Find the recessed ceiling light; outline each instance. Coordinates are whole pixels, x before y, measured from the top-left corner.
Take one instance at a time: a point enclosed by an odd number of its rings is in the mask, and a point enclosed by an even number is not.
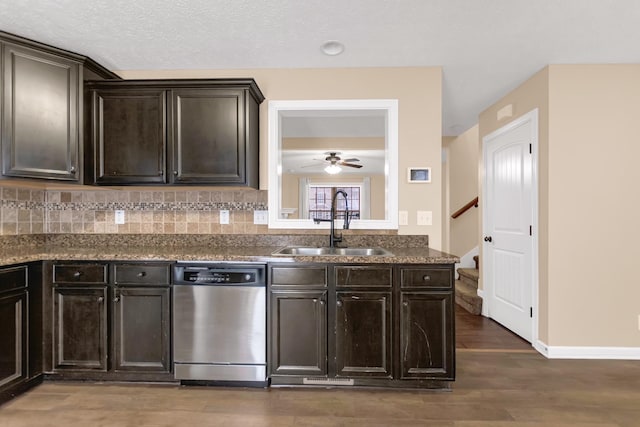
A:
[[[345,47],[342,43],[336,40],[328,40],[321,45],[321,49],[324,54],[331,56],[335,56],[340,54],[344,51]]]

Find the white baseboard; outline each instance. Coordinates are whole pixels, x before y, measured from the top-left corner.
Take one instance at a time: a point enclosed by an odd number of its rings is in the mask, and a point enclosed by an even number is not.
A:
[[[482,308],[481,315],[485,317],[489,317],[488,306],[488,305],[485,300],[484,296],[484,292],[483,289],[478,289],[477,291],[477,295],[482,298],[483,302],[482,304]]]
[[[640,360],[640,347],[602,347],[580,346],[549,346],[539,341],[533,347],[546,357],[550,359],[592,359],[615,360]]]

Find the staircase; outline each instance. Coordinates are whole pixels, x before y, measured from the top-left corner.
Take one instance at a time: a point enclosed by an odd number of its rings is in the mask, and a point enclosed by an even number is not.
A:
[[[477,295],[479,274],[479,261],[478,256],[474,256],[474,260],[476,264],[476,268],[460,268],[456,271],[459,273],[460,279],[455,281],[455,302],[467,311],[475,315],[479,315],[482,310],[482,298]]]

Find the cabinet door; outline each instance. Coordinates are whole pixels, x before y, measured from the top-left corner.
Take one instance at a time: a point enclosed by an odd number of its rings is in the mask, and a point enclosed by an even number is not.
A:
[[[326,291],[271,291],[270,359],[269,363],[271,374],[283,375],[327,376],[327,357],[326,344],[327,340]]]
[[[54,288],[54,369],[85,369],[107,371],[107,286],[94,288],[66,288],[60,287]]]
[[[78,168],[80,132],[79,95],[80,90],[79,71],[80,64],[51,54],[7,43],[4,47],[4,70],[2,82],[3,91],[2,133],[3,176],[48,178],[77,181],[80,175]]]
[[[336,302],[336,321],[335,325],[336,341],[336,376],[342,376],[391,377],[392,344],[391,323],[391,292],[338,292]]]
[[[166,92],[162,90],[123,90],[97,90],[92,92],[92,132],[95,168],[95,183],[102,184],[166,183],[165,159],[166,145]]]
[[[28,292],[24,291],[17,294],[0,296],[0,390],[25,379],[27,375],[27,294]]]
[[[401,344],[400,348],[401,378],[406,379],[414,378],[439,379],[455,379],[455,349],[453,325],[453,313],[452,296],[450,292],[403,292],[401,298]]]
[[[134,288],[116,288],[114,292],[114,339],[114,370],[119,371],[139,371],[170,372],[170,287],[156,287]]]
[[[172,183],[244,184],[246,180],[245,92],[241,90],[225,89],[174,89],[172,93]]]

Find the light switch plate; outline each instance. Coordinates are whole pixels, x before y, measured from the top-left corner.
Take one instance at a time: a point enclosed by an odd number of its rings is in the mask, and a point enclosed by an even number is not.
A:
[[[404,226],[408,225],[408,211],[399,211],[398,219],[399,225]]]
[[[115,213],[115,224],[125,224],[125,211],[123,210],[116,210]]]
[[[255,210],[254,213],[254,224],[259,224],[263,225],[268,223],[268,211],[266,210]]]
[[[229,210],[220,210],[219,213],[219,220],[220,224],[229,224],[230,222],[230,214]]]
[[[432,225],[432,211],[417,211],[417,225],[423,225],[427,226]]]

